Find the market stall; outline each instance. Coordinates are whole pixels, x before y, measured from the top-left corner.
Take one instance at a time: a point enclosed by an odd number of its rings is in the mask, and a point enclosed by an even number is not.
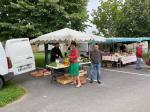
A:
[[[49,54],[48,48],[48,44],[49,44],[57,42],[62,43],[67,43],[65,44],[69,45],[71,41],[76,41],[77,43],[80,42],[86,42],[88,43],[90,41],[105,41],[107,40],[103,37],[99,37],[95,35],[86,34],[86,33],[74,30],[67,28],[66,28],[53,32],[40,36],[38,38],[31,40],[31,44],[44,44],[45,46],[45,59],[46,67],[50,69],[51,71],[55,71],[55,70],[68,68],[69,64],[67,59],[66,59],[52,63],[49,63],[48,53]],[[88,56],[82,56],[79,58],[79,62],[80,66],[86,65],[91,63],[90,62]],[[54,73],[53,76],[55,77]]]
[[[119,66],[131,63],[136,62],[136,57],[135,53],[113,53],[111,54],[105,54],[102,56],[102,60],[106,62],[109,62],[110,62],[109,64],[108,64],[108,66],[109,66],[112,67],[113,65],[110,65],[110,64],[111,63],[112,64],[116,64],[116,67],[118,63],[119,64],[121,65]],[[105,65],[103,66],[107,66],[107,65]],[[106,63],[104,63],[106,64],[108,63]]]
[[[67,28],[66,28],[56,31],[46,34],[40,36],[30,41],[32,45],[33,44],[44,44],[45,46],[45,61],[46,65],[49,63],[48,58],[48,44],[54,43],[57,42],[70,44],[71,41],[76,41],[78,44],[78,42],[82,42],[97,41],[102,42],[106,41],[106,38],[105,37],[101,37],[94,35],[87,34],[84,32],[74,30]]]
[[[123,38],[120,37],[116,38],[107,38],[105,42],[103,43],[106,44],[109,46],[109,51],[106,51],[102,57],[103,63],[104,61],[104,66],[106,66],[111,67],[115,65],[116,66],[120,65],[124,65],[136,62],[136,56],[135,51],[131,50],[133,51],[130,51],[125,47],[129,44],[132,43],[147,41],[149,41],[150,39],[150,38],[146,37],[132,38]],[[126,46],[125,45],[126,43]]]

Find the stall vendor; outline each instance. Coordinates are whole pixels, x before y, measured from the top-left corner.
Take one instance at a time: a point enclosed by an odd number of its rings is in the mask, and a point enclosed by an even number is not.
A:
[[[50,62],[55,62],[57,58],[58,60],[60,57],[63,58],[61,51],[59,47],[59,43],[55,43],[54,46],[54,48],[52,48],[51,53]]]
[[[126,52],[126,46],[123,44],[121,44],[120,49],[121,50],[119,51]]]

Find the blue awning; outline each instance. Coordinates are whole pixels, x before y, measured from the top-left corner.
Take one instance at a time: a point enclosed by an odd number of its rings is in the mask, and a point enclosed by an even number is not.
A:
[[[137,42],[150,41],[150,37],[141,37],[137,38],[136,36],[136,38],[122,37],[116,37],[118,38],[111,37],[113,38],[108,38],[106,39],[106,43],[132,43]],[[104,43],[105,43],[105,42],[104,41]]]

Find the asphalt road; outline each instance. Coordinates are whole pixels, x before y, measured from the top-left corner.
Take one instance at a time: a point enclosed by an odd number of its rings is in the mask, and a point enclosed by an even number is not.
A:
[[[147,69],[139,70],[141,71],[136,70],[132,67],[129,66],[124,68],[118,69],[103,69],[102,72],[102,79],[103,85],[100,85],[96,83],[90,84],[89,83],[80,88],[76,88],[72,85],[67,85],[63,86],[56,83],[50,83],[50,77],[34,78],[29,75],[26,75],[18,76],[12,81],[24,87],[27,91],[27,95],[26,95],[20,100],[1,109],[0,108],[0,112],[150,112],[150,73]]]

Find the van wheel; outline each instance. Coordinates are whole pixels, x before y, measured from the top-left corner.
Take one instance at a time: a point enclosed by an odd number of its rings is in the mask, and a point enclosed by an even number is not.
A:
[[[0,76],[0,89],[4,86],[4,82],[2,78]]]

